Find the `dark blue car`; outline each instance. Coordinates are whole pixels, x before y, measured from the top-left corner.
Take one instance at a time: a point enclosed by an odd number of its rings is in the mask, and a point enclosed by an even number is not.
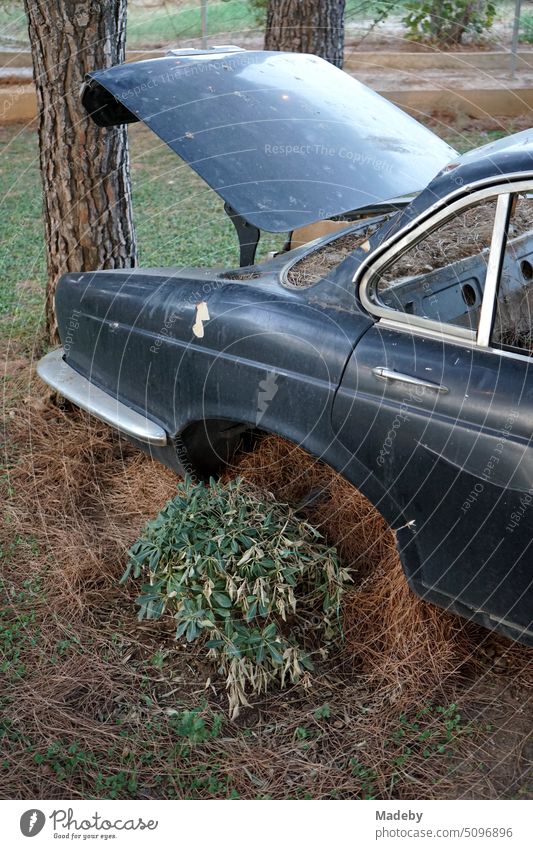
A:
[[[87,270],[61,278],[55,303],[63,346],[39,363],[40,376],[67,398],[119,430],[146,451],[178,471],[204,476],[217,472],[247,436],[270,431],[293,441],[337,470],[370,499],[394,529],[408,582],[421,597],[533,646],[533,445],[533,131],[524,131],[461,156],[416,121],[338,69],[313,56],[221,48],[208,51],[174,51],[166,57],[114,67],[89,76],[82,95],[83,105],[101,126],[142,120],[209,183],[221,198],[238,234],[241,262],[238,268]],[[266,261],[255,262],[261,231],[286,233],[286,249]]]

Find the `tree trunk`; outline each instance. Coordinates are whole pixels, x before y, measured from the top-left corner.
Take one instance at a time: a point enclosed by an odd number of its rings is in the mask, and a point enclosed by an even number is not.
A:
[[[59,341],[54,306],[54,294],[59,276],[64,272],[135,266],[136,253],[131,204],[128,144],[125,127],[100,129],[88,118],[78,98],[85,73],[125,61],[126,0],[24,0],[28,23],[38,104],[38,128],[43,189],[45,235],[48,275],[46,302],[47,331],[51,342]]]
[[[342,67],[344,43],[344,18],[345,0],[269,0],[265,36],[265,50],[282,50],[296,52],[313,53],[327,60],[338,67]]]

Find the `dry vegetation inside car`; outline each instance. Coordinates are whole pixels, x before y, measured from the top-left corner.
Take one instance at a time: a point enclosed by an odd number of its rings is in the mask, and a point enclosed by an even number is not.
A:
[[[354,798],[487,797],[527,794],[528,763],[524,755],[530,724],[533,677],[529,651],[426,604],[409,592],[389,528],[372,505],[341,477],[294,445],[271,435],[264,438],[255,451],[240,456],[225,477],[240,476],[294,506],[335,545],[344,567],[351,570],[356,581],[343,602],[344,637],[326,662],[318,664],[311,690],[270,691],[232,723],[225,718],[225,682],[206,664],[201,646],[176,647],[173,621],[136,621],[134,588],[118,586],[129,548],[145,523],[175,492],[176,476],[134,449],[105,427],[33,386],[28,368],[20,371],[14,390],[27,401],[9,421],[9,467],[5,480],[6,509],[1,538],[4,553],[0,631],[4,680],[2,694],[2,795],[6,798]]]
[[[475,255],[490,247],[496,201],[492,200],[466,210],[432,232],[394,261],[393,265],[380,275],[380,288],[387,288],[398,280],[423,274]],[[286,281],[291,287],[304,288],[313,284],[324,278],[351,253],[372,235],[379,227],[374,223],[364,230],[346,234],[331,241],[294,263],[287,272]],[[510,239],[533,229],[532,205],[530,198],[521,198],[516,205],[509,234]]]
[[[244,269],[237,269],[230,271],[221,273],[220,277],[224,279],[235,280],[240,280],[257,279],[261,276],[259,272],[255,271],[251,271]]]
[[[438,227],[405,252],[380,274],[378,290],[383,290],[397,282],[442,268],[460,260],[477,255],[490,247],[496,202],[492,200],[462,212]]]
[[[295,288],[305,288],[324,278],[351,253],[371,236],[378,228],[378,224],[373,224],[362,230],[348,233],[329,242],[322,247],[310,252],[291,266],[287,272],[285,280],[286,285]]]
[[[440,225],[394,261],[380,276],[378,288],[385,289],[397,281],[424,274],[478,254],[490,247],[496,204],[493,199],[479,204],[455,216],[444,224]],[[526,197],[516,203],[508,238],[515,238],[533,228],[533,222],[531,214],[531,202]]]
[[[466,210],[439,227],[408,250],[396,260],[379,276],[378,290],[383,291],[396,284],[400,284],[467,258],[483,254],[487,260],[491,241],[496,204],[494,199]],[[523,274],[523,285],[504,298],[499,294],[493,339],[496,343],[517,348],[530,354],[533,347],[531,282]],[[533,200],[529,197],[520,197],[514,205],[509,226],[507,254],[512,257],[513,240],[533,233]]]

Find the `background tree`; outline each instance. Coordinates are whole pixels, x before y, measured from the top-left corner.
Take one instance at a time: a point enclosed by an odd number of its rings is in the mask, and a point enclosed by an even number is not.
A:
[[[58,277],[66,271],[134,266],[136,254],[131,205],[128,145],[125,126],[100,130],[86,115],[78,98],[86,72],[125,61],[126,0],[24,0],[28,23],[38,104],[38,128],[44,204],[44,216],[48,277],[46,304],[47,329],[51,343],[59,340],[54,309],[54,295]]]
[[[342,67],[344,46],[344,22],[345,0],[270,0],[267,11],[265,37],[265,50],[284,50],[294,52],[312,53],[322,57],[338,67]]]

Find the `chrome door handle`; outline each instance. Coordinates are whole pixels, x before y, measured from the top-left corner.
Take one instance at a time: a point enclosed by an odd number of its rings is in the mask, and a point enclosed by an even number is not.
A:
[[[372,372],[377,379],[395,381],[432,390],[443,393],[447,393],[449,391],[447,387],[431,381],[424,380],[412,375],[401,373],[391,369],[382,366],[378,366],[372,369]]]

